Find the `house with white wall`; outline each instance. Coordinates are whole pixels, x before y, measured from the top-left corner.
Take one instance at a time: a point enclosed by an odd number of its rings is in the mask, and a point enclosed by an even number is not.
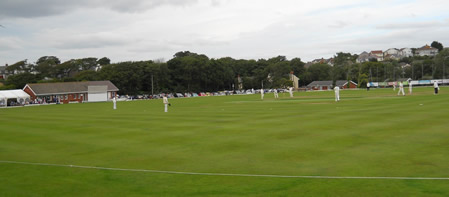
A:
[[[426,45],[416,50],[415,53],[418,56],[434,56],[438,54],[438,49],[432,47],[428,45]]]
[[[400,48],[399,55],[401,58],[408,57],[413,57],[413,52],[411,48],[402,48],[401,50]]]
[[[389,49],[384,52],[384,56],[389,55],[398,55],[400,50],[395,48],[391,48]]]
[[[376,57],[377,61],[383,61],[384,59],[384,55],[382,50],[374,50],[376,51],[371,51],[370,54],[370,56],[372,56]]]

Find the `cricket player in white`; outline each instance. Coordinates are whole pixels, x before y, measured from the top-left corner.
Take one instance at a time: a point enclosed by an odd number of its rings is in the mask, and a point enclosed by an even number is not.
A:
[[[370,89],[370,82],[367,82],[367,86],[365,87],[367,87],[367,91],[371,90]]]
[[[399,87],[398,96],[401,92],[404,97],[405,95],[402,81],[400,82],[399,83]]]
[[[274,96],[275,98],[279,98],[277,89],[274,89]]]
[[[260,90],[261,96],[262,101],[264,98],[264,90],[262,89]]]
[[[112,98],[113,106],[114,111],[116,108],[116,104],[117,100],[115,95],[113,99]]]
[[[396,89],[396,82],[393,82],[393,91],[397,90]]]
[[[412,92],[412,84],[410,80],[409,82],[409,93],[411,96]]]
[[[339,94],[339,90],[340,90],[339,86],[335,86],[334,88],[335,96],[335,100],[337,103],[340,99]]]
[[[163,101],[165,108],[165,112],[168,112],[168,103],[169,105],[168,99],[166,95],[163,96]]]
[[[293,98],[293,88],[291,87],[289,87],[289,93],[291,98]]]
[[[435,81],[434,84],[434,92],[435,90],[434,94],[437,95],[438,93],[439,87],[437,81]]]

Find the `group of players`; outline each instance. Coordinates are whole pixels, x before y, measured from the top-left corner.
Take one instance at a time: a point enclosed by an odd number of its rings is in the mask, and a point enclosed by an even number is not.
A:
[[[336,102],[340,101],[340,94],[339,96],[340,89],[337,85],[336,87],[334,87],[335,96],[335,100]],[[401,80],[399,83],[399,90],[397,94],[398,95],[402,94],[404,97],[405,95],[403,84],[403,83]],[[439,91],[439,86],[437,82],[438,81],[434,81],[434,85],[433,83],[434,89],[434,94],[437,95]],[[409,93],[411,96],[412,92],[412,84],[413,83],[409,82]],[[370,89],[370,82],[368,82],[366,88],[367,86],[367,91],[371,90]],[[396,83],[393,83],[393,91],[397,90],[396,89]]]
[[[336,102],[340,101],[340,90],[339,86],[335,86],[334,89],[335,96],[335,100]],[[168,112],[168,107],[170,104],[167,97],[165,96],[164,95],[162,100],[164,105],[164,112]],[[399,90],[397,95],[399,95],[402,93],[403,96],[405,96],[404,88],[402,82],[403,81],[399,82]],[[439,86],[437,82],[435,81],[433,85],[434,87],[434,95],[438,94],[439,90]],[[115,96],[112,100],[113,102],[113,110],[117,109],[117,105],[116,104],[117,100]],[[289,86],[288,90],[290,97],[293,98],[293,88]],[[279,98],[278,91],[277,89],[274,89],[274,97],[275,99]],[[260,91],[262,101],[264,97],[265,92],[262,88]],[[409,82],[409,94],[412,94],[412,83]],[[368,82],[366,87],[368,92],[370,89],[370,83]],[[393,91],[397,90],[396,89],[396,85],[394,82],[393,87]]]

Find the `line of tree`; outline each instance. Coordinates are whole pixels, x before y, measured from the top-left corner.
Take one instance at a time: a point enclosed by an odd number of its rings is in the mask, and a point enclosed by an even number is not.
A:
[[[109,58],[92,58],[74,59],[62,63],[56,56],[46,56],[39,58],[37,62],[33,64],[26,60],[18,62],[5,68],[11,74],[6,80],[0,79],[0,83],[4,84],[0,89],[9,89],[22,88],[28,83],[110,80],[120,89],[120,94],[127,94],[131,95],[167,92],[194,92],[231,90],[239,88],[239,78],[243,89],[248,89],[271,88],[279,88],[293,85],[288,76],[292,72],[300,78],[300,85],[304,86],[313,81],[320,80],[351,80],[357,83],[363,88],[368,81],[393,81],[402,78],[423,79],[444,78],[443,71],[448,72],[447,67],[449,63],[449,49],[443,49],[436,57],[413,57],[381,62],[373,61],[361,63],[356,63],[357,55],[341,52],[334,55],[334,66],[324,63],[318,63],[307,66],[299,57],[289,60],[284,56],[279,56],[268,59],[251,60],[235,59],[227,57],[217,59],[209,58],[205,55],[184,51],[176,53],[173,58],[166,62],[158,61],[134,61],[111,63]]]

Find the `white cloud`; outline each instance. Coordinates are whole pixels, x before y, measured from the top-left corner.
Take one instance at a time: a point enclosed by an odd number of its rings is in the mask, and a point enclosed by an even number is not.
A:
[[[0,37],[0,51],[3,51],[8,52],[6,51],[12,50],[21,49],[24,43],[20,38],[16,37],[8,36],[10,37]]]
[[[181,0],[123,1],[90,0],[68,1],[44,0],[39,2],[22,0],[14,1],[0,2],[0,23],[8,28],[0,28],[0,63],[18,61],[24,59],[36,59],[45,55],[56,55],[63,60],[93,56],[100,57],[107,56],[113,61],[139,60],[163,58],[170,59],[175,52],[187,50],[204,54],[217,58],[227,56],[238,58],[268,58],[283,54],[290,58],[299,57],[304,60],[329,57],[340,51],[356,53],[378,49],[385,50],[392,47],[419,47],[435,40],[449,46],[449,15],[446,10],[449,6],[449,2],[441,0],[419,1],[392,1],[382,0],[374,2],[346,0],[339,1],[327,0],[306,1],[290,0]]]

